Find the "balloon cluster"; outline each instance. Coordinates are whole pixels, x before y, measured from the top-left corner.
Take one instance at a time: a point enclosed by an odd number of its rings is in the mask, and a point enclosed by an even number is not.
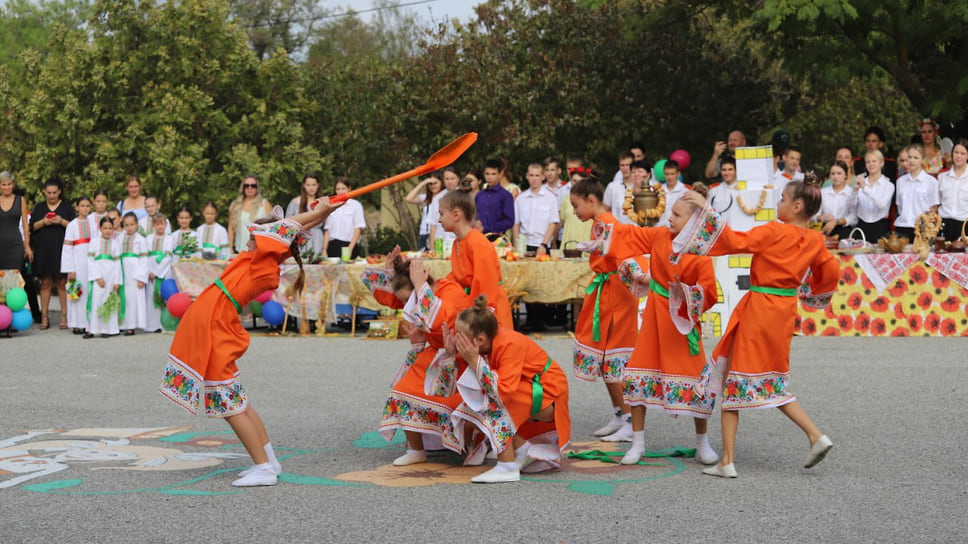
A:
[[[686,170],[691,163],[691,158],[688,152],[682,149],[677,149],[671,153],[669,158],[678,164],[680,171]],[[665,183],[666,181],[664,172],[664,168],[667,161],[666,158],[656,161],[653,167],[653,176],[657,181]]]
[[[25,307],[27,302],[27,294],[23,288],[16,287],[7,291],[6,296],[6,304],[0,306],[0,330],[5,330],[11,328],[17,331],[23,331],[31,327],[33,323],[33,318],[29,309]]]
[[[185,293],[179,292],[177,285],[174,279],[169,278],[163,281],[160,288],[160,294],[165,302],[165,306],[162,311],[160,320],[163,328],[168,331],[172,331],[176,330],[181,318],[187,311],[192,302],[191,298]]]

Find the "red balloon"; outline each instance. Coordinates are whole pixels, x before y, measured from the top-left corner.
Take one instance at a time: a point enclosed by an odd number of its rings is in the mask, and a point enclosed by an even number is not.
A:
[[[670,155],[670,159],[678,163],[681,170],[687,169],[691,162],[691,158],[688,152],[682,149],[677,149]]]
[[[271,299],[273,295],[273,291],[266,291],[258,296],[255,300],[260,303],[264,303],[270,300],[272,300]]]
[[[187,293],[179,292],[170,296],[167,302],[167,308],[169,313],[174,317],[178,319],[182,318],[192,303],[192,300]]]

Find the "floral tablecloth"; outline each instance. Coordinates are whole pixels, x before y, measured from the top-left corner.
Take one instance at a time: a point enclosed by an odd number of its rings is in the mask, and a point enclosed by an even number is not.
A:
[[[318,320],[321,313],[327,316],[331,321],[335,321],[332,304],[333,300],[332,294],[339,289],[342,266],[338,264],[305,265],[306,274],[305,285],[301,298],[291,301],[287,299],[286,290],[295,280],[298,275],[298,266],[294,264],[282,264],[281,269],[281,279],[279,288],[273,293],[273,299],[287,308],[290,315],[298,318],[302,317],[312,320]],[[187,260],[172,264],[173,276],[180,291],[194,298],[217,279],[229,261]]]
[[[381,308],[359,278],[365,267],[383,265],[368,265],[364,263],[305,265],[306,285],[302,297],[290,304],[284,292],[297,276],[298,268],[295,264],[284,264],[281,268],[281,283],[272,298],[288,309],[290,315],[316,320],[324,307],[329,321],[335,321],[333,302],[341,302],[372,309]],[[577,260],[545,261],[522,260],[513,262],[501,261],[503,283],[510,298],[524,302],[561,303],[583,298],[585,287],[593,277],[587,261]],[[220,275],[228,261],[187,260],[172,264],[173,275],[180,291],[196,297]],[[450,260],[429,259],[424,262],[432,276],[442,278],[451,270]]]
[[[800,315],[796,321],[796,333],[809,336],[968,336],[968,290],[958,283],[966,284],[965,271],[968,267],[968,255],[963,254],[930,255],[926,262],[911,258],[908,267],[897,275],[881,290],[871,281],[856,257],[848,255],[839,256],[841,267],[841,281],[829,307],[824,310],[814,310],[801,305]]]
[[[586,260],[536,261],[527,259],[512,262],[500,261],[504,288],[509,297],[515,302],[564,303],[583,298],[585,287],[591,282],[593,275]],[[369,308],[377,308],[381,307],[372,297],[360,279],[363,269],[368,266],[382,266],[354,263],[345,266],[350,285],[351,300],[358,301],[358,305]],[[432,277],[441,278],[447,275],[451,269],[450,260],[428,259],[424,263]]]

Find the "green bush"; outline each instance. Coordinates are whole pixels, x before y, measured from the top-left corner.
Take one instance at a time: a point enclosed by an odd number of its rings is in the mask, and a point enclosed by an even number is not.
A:
[[[367,249],[369,254],[388,254],[396,245],[400,245],[402,249],[410,246],[410,245],[403,233],[397,230],[387,227],[379,227],[367,234]]]

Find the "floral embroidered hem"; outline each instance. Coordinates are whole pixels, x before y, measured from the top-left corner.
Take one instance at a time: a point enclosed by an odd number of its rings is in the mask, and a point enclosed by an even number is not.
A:
[[[623,396],[628,405],[660,408],[673,415],[684,415],[704,419],[709,419],[715,404],[715,394],[702,396],[696,392],[697,377],[664,375],[660,371],[653,369],[633,368],[627,367],[624,372]]]
[[[607,383],[622,383],[622,372],[631,356],[632,348],[601,351],[580,343],[576,341],[573,348],[574,370],[575,377],[587,381],[595,381],[600,377]]]
[[[391,441],[397,429],[436,435],[443,438],[450,419],[451,409],[445,405],[398,391],[392,391],[387,399],[378,431],[386,440]]]
[[[166,397],[192,414],[197,414],[200,397],[200,385],[203,381],[202,377],[189,366],[170,354],[169,354],[162,381],[159,387],[159,392]]]

